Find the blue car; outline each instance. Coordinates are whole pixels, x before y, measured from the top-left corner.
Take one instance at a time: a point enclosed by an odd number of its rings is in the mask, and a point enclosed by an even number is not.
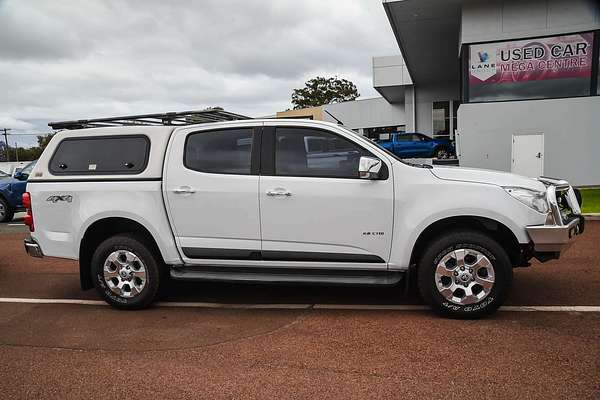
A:
[[[427,158],[431,157],[440,159],[455,156],[455,150],[454,145],[450,140],[444,139],[434,139],[420,133],[392,133],[389,140],[377,141],[379,145],[401,158]]]
[[[15,212],[24,210],[22,202],[22,196],[26,189],[27,180],[31,172],[37,161],[32,161],[20,171],[15,173],[13,177],[5,173],[0,171],[0,222],[10,222],[13,218]]]

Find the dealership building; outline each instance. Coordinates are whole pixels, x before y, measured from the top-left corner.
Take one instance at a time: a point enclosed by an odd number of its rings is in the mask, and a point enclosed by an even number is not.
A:
[[[383,0],[383,6],[403,56],[373,58],[373,85],[383,98],[329,105],[320,108],[321,115],[313,118],[334,121],[333,115],[358,132],[374,138],[378,132],[406,130],[455,140],[460,165],[514,172],[530,176],[542,175],[567,178],[574,185],[600,185],[600,81],[599,77],[600,15],[600,2],[593,0],[470,0]]]

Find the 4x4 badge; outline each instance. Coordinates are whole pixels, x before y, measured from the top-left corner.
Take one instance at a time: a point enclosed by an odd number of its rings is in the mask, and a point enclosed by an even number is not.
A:
[[[46,201],[54,203],[61,202],[66,202],[71,203],[72,201],[72,196],[70,195],[52,195],[47,198]]]

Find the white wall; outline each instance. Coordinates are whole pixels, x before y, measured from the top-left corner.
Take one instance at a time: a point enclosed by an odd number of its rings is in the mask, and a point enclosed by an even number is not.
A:
[[[430,136],[433,134],[432,111],[432,106],[434,101],[441,101],[460,100],[460,91],[458,83],[439,84],[433,85],[422,85],[414,86],[410,89],[406,91],[405,102],[408,122],[407,125],[407,131],[416,131]],[[413,97],[412,90],[415,90],[416,108],[416,125],[413,130],[408,127],[413,126],[412,122],[413,104]]]
[[[598,0],[489,0],[491,1],[467,2],[463,4],[462,12],[461,43],[469,43],[510,39],[559,34],[598,29],[600,28],[600,8]]]
[[[404,104],[390,104],[383,98],[372,98],[327,105],[323,109],[328,111],[338,119],[342,121],[346,127],[353,129],[357,129],[398,125],[406,125],[406,120],[404,108]],[[336,123],[336,121],[324,112],[323,116],[323,120]]]
[[[461,166],[511,171],[512,134],[544,133],[544,175],[568,179],[574,185],[600,185],[600,157],[597,153],[600,149],[600,96],[579,98],[467,104],[461,105],[458,112],[458,122],[459,136],[456,143]]]

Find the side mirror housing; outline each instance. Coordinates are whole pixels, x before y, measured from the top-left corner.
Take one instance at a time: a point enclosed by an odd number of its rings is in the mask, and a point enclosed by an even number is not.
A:
[[[29,174],[19,171],[15,173],[13,177],[18,180],[21,181],[25,181],[28,179],[29,175]]]
[[[359,178],[364,179],[375,180],[380,179],[380,173],[382,166],[382,161],[376,158],[364,156],[360,158],[359,165]]]

